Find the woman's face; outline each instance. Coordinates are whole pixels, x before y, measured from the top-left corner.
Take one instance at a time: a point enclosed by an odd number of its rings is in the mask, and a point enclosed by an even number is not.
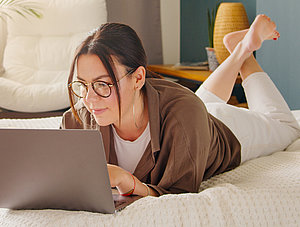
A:
[[[83,100],[84,104],[88,110],[94,117],[97,123],[101,126],[106,126],[110,124],[119,125],[119,112],[117,94],[116,90],[116,86],[111,86],[111,94],[108,98],[104,98],[96,94],[90,85],[88,85],[88,91],[86,96]],[[103,81],[112,84],[110,77],[103,64],[97,55],[90,54],[80,55],[77,62],[77,79],[82,82],[89,83],[96,81]],[[114,61],[116,78],[118,82],[120,94],[121,102],[121,113],[122,121],[129,117],[131,113],[131,109],[133,100],[134,90],[134,80],[130,76],[126,76],[121,80],[120,80],[127,72],[124,66],[120,65],[115,59]]]

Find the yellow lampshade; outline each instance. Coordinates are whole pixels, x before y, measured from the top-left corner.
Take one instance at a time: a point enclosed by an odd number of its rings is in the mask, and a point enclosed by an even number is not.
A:
[[[213,42],[216,55],[217,59],[220,64],[230,55],[223,43],[223,39],[225,35],[231,32],[245,29],[249,28],[249,24],[248,19],[245,8],[242,3],[221,3],[218,9],[216,16],[214,31]]]

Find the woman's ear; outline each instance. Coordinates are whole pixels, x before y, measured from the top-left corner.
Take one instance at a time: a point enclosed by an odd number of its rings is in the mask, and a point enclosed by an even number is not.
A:
[[[141,89],[144,86],[146,74],[146,70],[143,66],[139,66],[135,71],[133,74],[135,85],[135,86],[137,89]]]

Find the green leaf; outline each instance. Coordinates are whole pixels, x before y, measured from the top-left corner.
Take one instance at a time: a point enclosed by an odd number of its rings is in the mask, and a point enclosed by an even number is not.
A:
[[[215,20],[218,8],[220,4],[219,0],[218,2],[217,0],[215,7],[216,8],[214,8],[210,11],[209,7],[207,10],[208,27],[208,32],[209,46],[213,48],[213,37],[215,24]]]
[[[42,14],[38,12],[36,12],[36,11],[32,9],[28,9],[32,14],[33,15],[37,17],[38,18],[42,18]]]
[[[42,13],[39,11],[41,10],[36,3],[25,0],[0,0],[0,18],[5,21],[5,18],[8,18],[12,19],[12,13],[14,13],[19,15],[25,18],[27,18],[27,16],[33,16],[37,18],[41,18],[42,17]]]
[[[213,26],[212,22],[212,19],[210,14],[210,10],[208,9],[207,8],[207,12],[208,28],[208,35],[209,47],[212,47],[212,24]]]

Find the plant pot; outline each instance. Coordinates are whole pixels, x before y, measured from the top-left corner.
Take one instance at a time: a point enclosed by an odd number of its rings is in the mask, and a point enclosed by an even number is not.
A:
[[[209,69],[210,71],[214,71],[219,65],[218,61],[216,57],[214,48],[208,47],[205,48],[207,52],[208,61]]]

